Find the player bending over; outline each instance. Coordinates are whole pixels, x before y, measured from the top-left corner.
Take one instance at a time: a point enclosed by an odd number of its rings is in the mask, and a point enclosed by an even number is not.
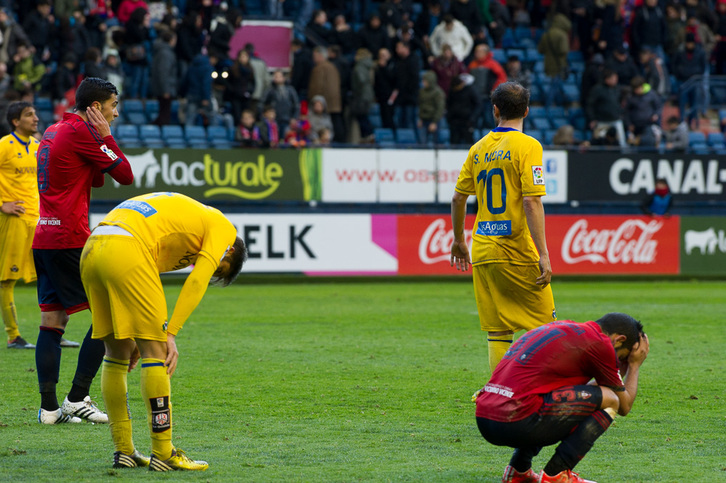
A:
[[[649,341],[640,322],[628,315],[620,313],[610,313],[593,322],[578,323],[570,321],[553,322],[528,332],[512,345],[477,398],[476,419],[481,434],[491,444],[516,448],[501,480],[505,483],[588,483],[571,471],[591,448],[599,436],[607,430],[616,415],[625,416],[631,411],[637,392],[639,369],[649,352]],[[532,460],[543,447],[560,443],[539,476],[532,469]],[[625,382],[620,378],[619,366],[625,371]],[[587,384],[594,377],[595,384]]]
[[[106,349],[102,369],[101,389],[108,416],[115,451],[113,466],[117,468],[147,466],[156,471],[183,470],[206,470],[207,462],[192,460],[172,445],[172,418],[170,396],[170,379],[176,368],[179,356],[175,341],[176,335],[201,300],[211,279],[219,280],[225,287],[235,279],[247,257],[246,245],[237,235],[235,227],[219,211],[178,193],[153,193],[132,198],[116,206],[93,231],[84,248],[81,258],[81,275],[92,313],[93,338],[103,340]],[[150,433],[152,454],[150,460],[135,449],[127,399],[127,372],[136,366],[140,355],[141,359],[141,392],[146,406]],[[186,268],[193,264],[193,268],[182,288],[171,318],[167,323],[167,306],[159,273]]]

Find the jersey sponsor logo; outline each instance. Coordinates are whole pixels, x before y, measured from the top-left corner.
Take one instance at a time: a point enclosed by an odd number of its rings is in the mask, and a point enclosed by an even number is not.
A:
[[[129,209],[137,212],[148,218],[150,216],[156,213],[158,211],[149,204],[145,202],[134,200],[127,200],[118,205],[115,209]]]
[[[503,220],[494,222],[491,221],[479,222],[477,226],[476,234],[486,236],[508,236],[512,234],[511,220]]]
[[[24,174],[36,174],[36,166],[28,166],[24,167],[17,167],[15,170],[15,174],[21,175]]]
[[[439,218],[430,223],[421,237],[418,248],[419,260],[425,264],[432,264],[450,260],[450,251],[454,238],[453,228],[446,230],[446,220]],[[472,243],[472,234],[471,230],[465,230],[464,234],[467,246],[471,247]]]
[[[115,152],[108,148],[106,144],[104,144],[100,146],[100,150],[108,156],[111,160],[115,161],[118,157]]]
[[[533,182],[534,185],[545,185],[545,181],[543,167],[541,166],[532,166]]]
[[[19,267],[18,269],[17,265],[13,265],[10,270],[11,270],[11,272],[15,273],[19,272]]]
[[[505,387],[493,384],[487,384],[484,388],[484,392],[501,395],[508,398],[513,398],[513,392],[510,387]]]
[[[60,226],[62,223],[60,219],[55,218],[51,218],[41,217],[38,221],[38,225],[55,226]]]
[[[606,230],[588,229],[588,220],[580,219],[571,226],[564,238],[561,251],[562,258],[568,265],[586,261],[593,263],[623,263],[646,264],[654,263],[657,254],[658,242],[652,238],[662,227],[664,223],[654,220],[648,222],[637,219],[627,219],[620,226],[613,230]]]
[[[168,327],[168,320],[165,320],[163,324],[162,323],[162,328],[163,332],[166,332]]]

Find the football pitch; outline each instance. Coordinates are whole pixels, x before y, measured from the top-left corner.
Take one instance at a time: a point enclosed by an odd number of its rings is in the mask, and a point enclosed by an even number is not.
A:
[[[450,280],[393,281],[273,284],[266,280],[247,279],[227,288],[212,287],[178,336],[179,366],[172,380],[174,443],[193,458],[207,460],[211,467],[204,473],[155,474],[142,469],[116,470],[111,468],[113,450],[107,425],[73,424],[43,427],[37,423],[39,399],[33,351],[0,350],[0,481],[59,482],[142,480],[166,481],[339,482],[361,481],[498,482],[512,451],[487,444],[477,431],[470,395],[489,377],[486,347],[479,325],[470,281]],[[617,419],[575,470],[584,477],[601,483],[726,481],[726,327],[726,281],[571,281],[555,280],[553,287],[559,319],[592,320],[610,311],[626,312],[641,320],[650,338],[651,352],[641,369],[639,394],[630,415]],[[136,448],[148,456],[150,446],[137,369],[129,375],[129,396]],[[23,336],[34,343],[39,319],[34,286],[16,287],[16,300]],[[59,400],[69,391],[78,349],[63,349]],[[91,321],[87,311],[72,317],[65,337],[81,341]],[[533,462],[539,472],[555,449],[548,446]],[[172,283],[166,287],[171,309],[181,286]],[[92,387],[91,396],[102,406],[99,376]]]

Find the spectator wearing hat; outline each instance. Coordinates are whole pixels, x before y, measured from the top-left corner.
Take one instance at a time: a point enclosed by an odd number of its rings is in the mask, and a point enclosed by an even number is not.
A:
[[[686,24],[683,12],[683,8],[679,3],[671,2],[666,5],[665,9],[666,19],[666,23],[668,31],[668,40],[665,46],[666,60],[670,61],[685,42]],[[669,63],[671,67],[673,66]]]
[[[417,125],[419,131],[419,142],[424,141],[428,143],[436,143],[438,139],[438,135],[439,123],[443,117],[446,105],[446,96],[444,92],[437,83],[437,78],[435,73],[431,71],[425,71],[422,77],[422,86],[419,92],[419,98],[418,102],[419,110],[419,117]]]
[[[357,43],[359,48],[364,48],[370,51],[377,58],[381,49],[386,48],[386,49],[390,48],[390,40],[385,28],[382,25],[380,17],[377,13],[373,13],[369,18],[366,24],[356,32],[357,38]]]
[[[356,119],[359,126],[361,138],[367,141],[373,140],[373,127],[369,118],[369,114],[371,107],[375,101],[375,95],[373,81],[374,78],[372,54],[366,49],[358,49],[355,58],[355,63],[352,70],[351,83],[351,90],[350,109],[351,113]]]
[[[638,69],[633,59],[630,55],[627,48],[623,45],[619,45],[614,50],[611,57],[606,62],[605,67],[617,73],[620,85],[624,87],[629,87],[631,81],[638,73]]]
[[[673,60],[673,74],[678,82],[679,105],[681,116],[684,116],[686,105],[690,105],[691,108],[687,118],[689,125],[698,118],[698,114],[701,107],[704,87],[702,83],[684,90],[682,86],[687,81],[694,76],[702,76],[705,72],[707,65],[706,55],[700,45],[696,43],[695,35],[689,32],[686,36],[686,41],[683,49],[676,54]]]

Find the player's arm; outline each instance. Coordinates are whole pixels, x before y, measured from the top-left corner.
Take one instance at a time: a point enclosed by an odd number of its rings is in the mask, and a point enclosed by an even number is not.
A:
[[[545,220],[543,203],[540,196],[525,196],[523,199],[523,205],[528,227],[535,245],[539,253],[539,265],[541,274],[536,280],[536,284],[544,286],[550,283],[552,273],[550,260],[545,235]]]
[[[646,358],[649,351],[649,341],[647,335],[643,334],[639,342],[635,345],[628,358],[628,368],[624,383],[624,390],[615,392],[618,398],[620,403],[618,411],[619,415],[624,416],[628,414],[632,408],[635,399],[637,394],[639,374],[639,369]]]
[[[168,334],[176,335],[183,325],[202,299],[204,294],[217,267],[207,258],[202,255],[198,256],[193,269],[184,283],[182,288],[167,329]]]
[[[107,173],[115,180],[123,185],[130,185],[133,181],[133,173],[130,164],[118,146],[111,133],[108,122],[97,108],[93,107],[89,107],[86,112],[89,122],[93,127],[90,129],[93,140],[84,152],[86,156],[99,165],[101,175]],[[99,182],[94,174],[93,183],[93,187],[99,187],[104,184],[97,185]],[[105,150],[101,148],[105,146]]]
[[[450,264],[452,267],[456,265],[457,270],[466,271],[471,263],[470,256],[465,236],[465,224],[467,203],[468,195],[462,194],[455,190],[451,204],[451,214],[454,237],[451,248],[451,257]]]

